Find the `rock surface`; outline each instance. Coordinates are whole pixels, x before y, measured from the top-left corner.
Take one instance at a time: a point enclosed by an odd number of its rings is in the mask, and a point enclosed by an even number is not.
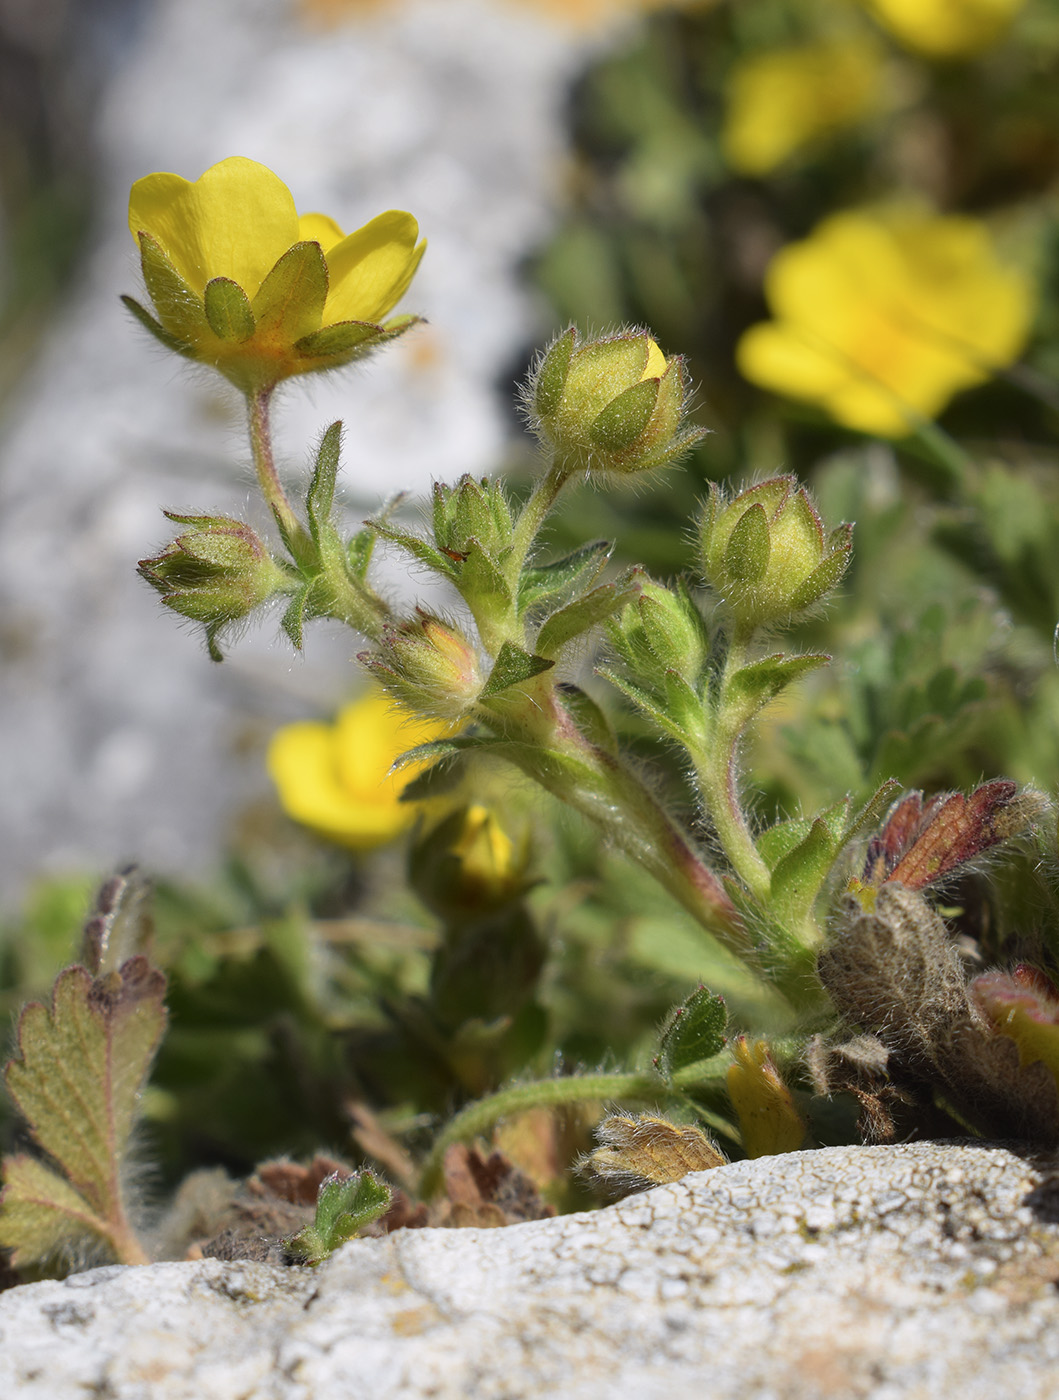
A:
[[[1001,1146],[922,1143],[896,1147],[827,1149],[728,1165],[595,1212],[494,1230],[424,1230],[353,1242],[316,1272],[212,1261],[96,1270],[61,1282],[22,1286],[0,1296],[0,1393],[23,1400],[306,1400],[502,1400],[600,1400],[617,1395],[662,1400],[683,1392],[719,1400],[932,1400],[951,1395],[966,1400],[1052,1400],[1059,1363],[1059,1194],[1047,1185],[1046,1167]]]

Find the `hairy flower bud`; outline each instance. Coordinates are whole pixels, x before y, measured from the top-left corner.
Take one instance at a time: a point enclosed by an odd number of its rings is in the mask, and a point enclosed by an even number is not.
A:
[[[680,427],[687,408],[683,359],[677,355],[667,358],[646,331],[633,331],[582,342],[576,328],[570,327],[546,351],[528,388],[527,405],[534,428],[572,470],[594,470],[633,473],[668,464],[705,434],[699,429]]]
[[[413,887],[429,909],[445,919],[477,918],[500,910],[525,893],[528,887],[525,874],[528,853],[524,842],[518,850],[492,810],[478,803],[451,813],[417,842],[411,867]]]
[[[475,541],[489,557],[497,561],[511,545],[513,526],[510,508],[500,484],[464,474],[454,487],[435,482],[433,493],[434,533],[438,546],[452,556],[465,557]]]
[[[477,652],[472,642],[459,630],[419,608],[415,619],[384,630],[381,650],[361,654],[359,659],[394,697],[421,715],[447,720],[463,718],[483,687]]]
[[[811,606],[836,585],[847,567],[850,555],[852,526],[842,525],[825,537],[823,522],[804,487],[792,476],[780,476],[754,486],[727,502],[720,488],[713,484],[700,527],[701,558],[704,574],[740,627],[751,628],[783,620]]]
[[[273,560],[259,536],[246,523],[225,517],[191,516],[165,512],[168,519],[188,527],[157,556],[139,561],[138,573],[162,595],[161,601],[178,614],[205,625],[212,657],[221,660],[215,639],[220,628],[246,616],[275,593],[284,590],[289,578]]]

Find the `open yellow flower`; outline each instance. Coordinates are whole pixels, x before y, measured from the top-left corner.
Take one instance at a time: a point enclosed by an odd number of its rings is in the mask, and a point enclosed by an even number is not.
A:
[[[869,433],[892,437],[906,436],[920,420],[934,418],[956,392],[985,381],[992,371],[1014,361],[1029,334],[1035,299],[1030,278],[999,260],[986,224],[973,218],[929,215],[906,209],[883,212],[845,212],[824,220],[806,240],[786,246],[771,260],[764,289],[775,320],[750,327],[736,347],[737,364],[747,378],[765,388],[822,405],[841,424]]]
[[[868,10],[904,44],[911,48],[935,57],[963,57],[979,52],[1000,39],[1026,0],[862,0]]]
[[[130,195],[129,227],[140,248],[144,280],[158,319],[128,297],[124,302],[157,337],[177,352],[217,368],[245,392],[260,391],[287,377],[344,363],[406,330],[418,318],[406,316],[383,320],[407,290],[425,249],[412,214],[387,210],[348,237],[328,216],[316,213],[298,216],[291,192],[269,168],[240,156],[223,160],[193,182],[171,173],[155,173],[135,182]]]
[[[774,49],[745,58],[734,66],[728,79],[726,115],[721,137],[724,154],[733,169],[749,175],[765,175],[831,132],[855,125],[880,108],[883,95],[883,65],[880,47],[868,38],[829,40]]]
[[[268,768],[283,807],[290,817],[332,840],[355,849],[369,849],[392,840],[413,822],[416,806],[399,801],[405,786],[428,765],[413,763],[391,773],[396,758],[413,748],[449,733],[452,727],[410,718],[381,689],[375,688],[342,709],[333,724],[300,721],[283,727],[272,737],[267,756]]]

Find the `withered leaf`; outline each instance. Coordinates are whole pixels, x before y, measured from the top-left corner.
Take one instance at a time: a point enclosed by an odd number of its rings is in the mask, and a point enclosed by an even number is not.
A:
[[[636,1115],[615,1113],[607,1116],[596,1129],[599,1146],[581,1161],[580,1169],[607,1187],[629,1192],[677,1181],[692,1172],[712,1169],[725,1163],[726,1159],[704,1131],[696,1125],[680,1124],[649,1112]]]

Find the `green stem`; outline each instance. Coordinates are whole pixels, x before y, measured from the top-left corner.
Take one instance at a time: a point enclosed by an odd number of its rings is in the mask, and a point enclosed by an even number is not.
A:
[[[274,386],[247,394],[250,442],[254,466],[263,495],[271,510],[285,542],[297,558],[299,545],[303,543],[306,537],[280,481],[275,464],[270,428],[269,413],[271,395]]]
[[[544,477],[540,479],[520,512],[513,531],[511,551],[504,565],[508,584],[514,594],[517,590],[518,582],[533,544],[542,526],[564,485],[572,474],[571,468],[563,461],[557,458],[552,463]]]
[[[736,874],[759,903],[765,904],[770,893],[771,879],[769,870],[757,849],[740,801],[738,787],[738,747],[746,726],[740,708],[732,703],[731,690],[734,677],[747,663],[750,634],[737,631],[732,638],[726,658],[707,740],[691,754],[707,808],[722,846]]]
[[[469,1105],[449,1122],[438,1137],[424,1165],[420,1180],[420,1196],[428,1200],[442,1185],[444,1155],[451,1145],[487,1132],[502,1118],[531,1108],[560,1106],[602,1100],[626,1100],[649,1101],[671,1096],[673,1090],[654,1072],[628,1072],[564,1077],[513,1086]],[[687,1088],[704,1082],[712,1076],[703,1074],[704,1064],[691,1065],[673,1077],[674,1089]],[[715,1078],[721,1079],[731,1058],[725,1055]]]

